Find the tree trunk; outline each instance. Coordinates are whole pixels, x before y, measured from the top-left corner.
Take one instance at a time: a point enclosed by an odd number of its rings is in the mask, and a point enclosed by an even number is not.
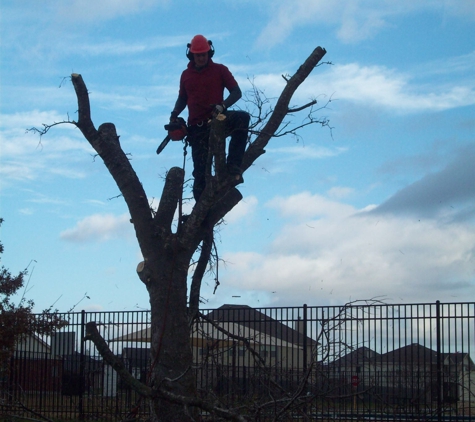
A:
[[[195,396],[196,390],[196,382],[192,367],[193,360],[190,337],[187,308],[187,284],[188,264],[191,257],[189,251],[176,252],[171,250],[160,257],[159,261],[167,261],[162,263],[157,263],[157,270],[161,273],[157,279],[151,279],[147,286],[150,297],[152,337],[151,344],[150,381],[148,385],[153,388],[158,386],[175,395],[189,397]],[[191,421],[183,404],[170,403],[170,401],[161,397],[153,398],[152,408],[156,421]]]

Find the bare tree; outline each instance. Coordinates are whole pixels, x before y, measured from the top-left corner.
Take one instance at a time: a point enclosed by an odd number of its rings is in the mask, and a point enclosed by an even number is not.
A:
[[[175,166],[168,171],[157,210],[151,209],[142,185],[129,160],[121,147],[114,123],[104,123],[96,129],[91,119],[88,91],[81,75],[72,73],[71,78],[78,100],[78,121],[67,121],[77,127],[99,155],[117,184],[129,210],[143,258],[137,269],[138,276],[149,292],[151,309],[151,370],[150,383],[144,386],[132,378],[109,350],[94,324],[88,324],[87,337],[93,341],[105,360],[112,364],[130,385],[143,396],[151,399],[154,418],[158,421],[175,421],[190,420],[195,408],[199,407],[226,419],[245,420],[239,413],[197,399],[194,375],[190,369],[192,365],[192,353],[190,345],[190,327],[198,312],[201,282],[212,253],[213,229],[233,207],[243,198],[236,186],[239,181],[225,172],[225,151],[224,122],[217,117],[211,122],[210,147],[205,189],[185,222],[181,217],[181,204],[184,181],[184,170]],[[288,124],[284,121],[289,115],[314,106],[316,101],[297,108],[289,106],[293,94],[318,64],[327,51],[318,46],[292,77],[284,76],[287,84],[270,112],[259,109],[259,121],[261,125],[254,140],[250,142],[243,159],[243,171],[247,170],[264,152],[265,148],[272,137],[285,132]],[[188,299],[187,284],[188,274],[193,257],[198,250],[199,255],[193,276]],[[43,134],[53,125],[43,128]],[[178,222],[175,230],[175,220],[178,212]],[[316,119],[309,118],[308,122],[315,123]],[[290,129],[286,133],[296,133]]]

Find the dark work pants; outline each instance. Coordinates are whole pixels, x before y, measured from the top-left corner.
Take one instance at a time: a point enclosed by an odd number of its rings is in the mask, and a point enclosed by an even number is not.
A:
[[[195,125],[188,128],[188,132],[187,141],[192,149],[192,156],[194,168],[193,171],[194,182],[193,187],[193,196],[197,202],[205,187],[205,175],[209,143],[210,127],[204,122],[202,126]],[[225,130],[226,137],[231,136],[227,158],[227,167],[234,166],[240,167],[246,146],[250,117],[248,113],[243,111],[226,111]]]

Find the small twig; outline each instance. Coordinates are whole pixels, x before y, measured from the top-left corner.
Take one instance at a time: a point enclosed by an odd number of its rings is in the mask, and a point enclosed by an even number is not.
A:
[[[289,108],[288,111],[288,113],[292,113],[300,111],[312,106],[316,104],[317,104],[317,100],[312,100],[312,101],[300,107],[293,108]]]
[[[40,135],[41,138],[44,135],[53,127],[64,124],[71,124],[76,126],[76,122],[69,120],[69,116],[68,115],[68,120],[66,120],[59,122],[55,122],[51,124],[41,124],[43,125],[43,129],[38,129],[37,127],[33,127],[26,129],[26,132],[32,132]]]
[[[114,199],[117,199],[124,196],[123,195],[122,193],[120,194],[119,194],[113,197],[108,198],[109,202],[110,201]]]

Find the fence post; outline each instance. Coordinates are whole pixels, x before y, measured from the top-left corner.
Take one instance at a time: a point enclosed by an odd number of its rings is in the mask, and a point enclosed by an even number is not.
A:
[[[443,383],[442,374],[442,367],[441,344],[441,321],[440,306],[440,302],[438,299],[436,302],[436,339],[437,361],[437,418],[438,422],[442,422],[442,394],[443,388],[442,381]]]
[[[303,304],[303,328],[302,333],[304,337],[303,338],[303,345],[304,349],[303,354],[303,370],[305,379],[305,383],[308,384],[307,369],[308,353],[307,330],[307,324],[308,318],[307,313],[308,309],[307,308],[307,304]],[[303,408],[303,411],[304,415],[307,415],[307,408],[306,403]]]
[[[85,388],[85,338],[85,320],[86,314],[84,310],[82,310],[81,313],[80,339],[80,372],[79,376],[80,380],[79,393],[78,408],[79,418],[80,420],[84,419],[83,406],[83,396]]]
[[[307,332],[307,323],[308,319],[307,314],[307,304],[303,304],[303,327],[302,331],[303,337],[303,370],[305,374],[307,369],[308,355]]]

